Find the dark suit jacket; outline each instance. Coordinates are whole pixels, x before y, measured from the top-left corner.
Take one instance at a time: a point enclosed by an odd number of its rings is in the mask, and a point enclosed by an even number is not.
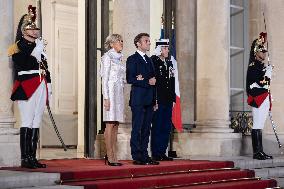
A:
[[[145,61],[142,57],[137,51],[136,53],[128,57],[126,63],[126,78],[128,83],[132,85],[131,88],[129,105],[132,106],[137,106],[154,105],[155,99],[154,97],[155,93],[155,86],[153,86],[149,85],[149,79],[155,76],[154,67],[153,63],[149,57],[147,57],[147,64]],[[141,74],[144,79],[145,80],[137,80],[136,76]]]

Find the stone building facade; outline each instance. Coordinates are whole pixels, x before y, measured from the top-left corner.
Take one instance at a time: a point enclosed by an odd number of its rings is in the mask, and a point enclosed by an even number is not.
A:
[[[196,125],[193,129],[174,134],[174,148],[180,156],[194,155],[217,156],[228,156],[252,153],[250,138],[234,132],[230,127],[230,110],[232,110],[232,104],[242,104],[244,110],[250,110],[244,105],[245,95],[237,103],[232,100],[232,91],[235,85],[244,88],[245,73],[246,67],[246,57],[253,39],[257,37],[259,32],[264,31],[264,13],[268,35],[270,59],[275,66],[271,89],[274,101],[272,110],[279,134],[280,140],[284,139],[284,126],[283,109],[284,105],[282,100],[284,87],[282,87],[284,78],[281,73],[284,67],[280,62],[284,56],[283,50],[284,38],[284,26],[280,25],[280,20],[284,15],[284,4],[282,0],[246,0],[176,0],[176,45],[179,74],[183,123],[186,127]],[[47,52],[50,56],[53,81],[57,82],[58,76],[56,62],[57,45],[55,28],[57,21],[57,16],[63,15],[61,19],[65,19],[63,12],[71,13],[76,16],[76,24],[68,24],[75,28],[76,52],[76,75],[73,84],[75,91],[76,103],[75,110],[62,112],[59,106],[60,102],[59,94],[55,93],[53,97],[52,109],[59,115],[70,115],[70,120],[75,120],[76,125],[71,132],[75,137],[65,134],[71,130],[62,129],[62,133],[76,141],[69,142],[77,145],[78,154],[83,154],[84,144],[84,119],[85,63],[85,0],[60,0],[56,1],[42,0],[43,36],[48,42]],[[1,30],[0,56],[1,64],[0,75],[2,84],[0,96],[0,165],[14,165],[19,162],[18,125],[15,121],[20,122],[16,106],[13,105],[9,98],[12,81],[10,61],[6,54],[7,47],[12,43],[19,18],[25,13],[26,7],[30,4],[36,5],[37,0],[2,0],[0,5],[1,23],[0,32]],[[137,33],[144,32],[150,33],[152,42],[159,37],[160,27],[160,18],[163,11],[163,0],[116,0],[111,2],[111,31],[122,35],[124,39],[124,48],[123,52],[125,58],[135,51],[133,39]],[[129,142],[131,126],[131,112],[128,106],[129,86],[126,86],[125,96],[126,108],[126,120],[119,129],[119,156],[123,159],[130,158],[130,151]],[[268,119],[266,123],[264,145],[265,150],[274,154],[280,153]],[[231,53],[236,49],[241,51],[242,55],[240,62],[244,67],[236,67]],[[103,153],[103,145],[102,136],[98,134],[95,149],[97,158]],[[99,110],[101,98],[99,86],[96,98]],[[98,18],[98,44],[100,44],[100,29],[102,25]],[[97,11],[99,16],[101,9],[101,0],[97,0]],[[242,13],[238,21],[232,21],[234,15],[239,15],[238,10]],[[234,48],[234,42],[241,42],[240,48]],[[101,124],[100,111],[98,110],[97,123]],[[237,26],[241,21],[242,27]],[[98,56],[102,55],[98,50]],[[98,79],[98,87],[101,81]]]

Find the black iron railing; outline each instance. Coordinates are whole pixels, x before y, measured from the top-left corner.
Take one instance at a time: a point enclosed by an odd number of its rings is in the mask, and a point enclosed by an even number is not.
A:
[[[253,124],[253,120],[252,116],[251,111],[230,111],[230,115],[231,121],[230,128],[234,129],[234,132],[237,133],[241,133],[244,135],[250,135],[252,128]]]

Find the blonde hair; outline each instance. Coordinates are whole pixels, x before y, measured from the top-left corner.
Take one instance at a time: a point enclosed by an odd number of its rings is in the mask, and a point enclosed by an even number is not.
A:
[[[122,40],[122,36],[119,34],[112,34],[108,36],[105,41],[104,46],[107,51],[111,49],[112,48],[111,45],[112,44],[118,41]]]

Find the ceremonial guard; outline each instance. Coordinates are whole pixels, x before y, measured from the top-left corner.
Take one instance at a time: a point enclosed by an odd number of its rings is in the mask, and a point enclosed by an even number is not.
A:
[[[14,73],[14,84],[11,97],[11,100],[17,101],[21,119],[20,138],[21,160],[21,166],[25,168],[45,168],[47,165],[39,163],[36,157],[36,153],[39,136],[39,129],[45,106],[51,94],[51,80],[47,65],[47,58],[44,49],[45,45],[42,39],[40,38],[39,33],[40,28],[37,27],[36,22],[36,7],[28,6],[28,14],[23,15],[18,26],[15,44],[11,45],[8,50],[8,55],[12,57]]]
[[[156,45],[155,54],[151,58],[154,64],[155,69],[156,85],[156,110],[153,117],[151,135],[151,144],[152,158],[157,161],[165,161],[174,160],[171,158],[166,156],[166,151],[168,146],[172,124],[172,109],[175,102],[176,97],[175,92],[175,80],[173,64],[170,60],[169,55],[169,39],[161,39],[156,41]]]
[[[253,159],[263,160],[268,159],[272,159],[273,157],[268,155],[263,152],[262,137],[262,130],[264,127],[265,121],[268,115],[270,107],[271,107],[269,85],[270,87],[270,81],[272,73],[272,67],[269,63],[267,66],[264,61],[265,61],[266,55],[267,50],[264,44],[265,44],[267,37],[267,33],[262,32],[257,39],[254,40],[251,47],[249,63],[247,73],[246,89],[248,97],[247,102],[252,108],[253,122],[253,126],[251,134],[252,139],[253,155]]]

